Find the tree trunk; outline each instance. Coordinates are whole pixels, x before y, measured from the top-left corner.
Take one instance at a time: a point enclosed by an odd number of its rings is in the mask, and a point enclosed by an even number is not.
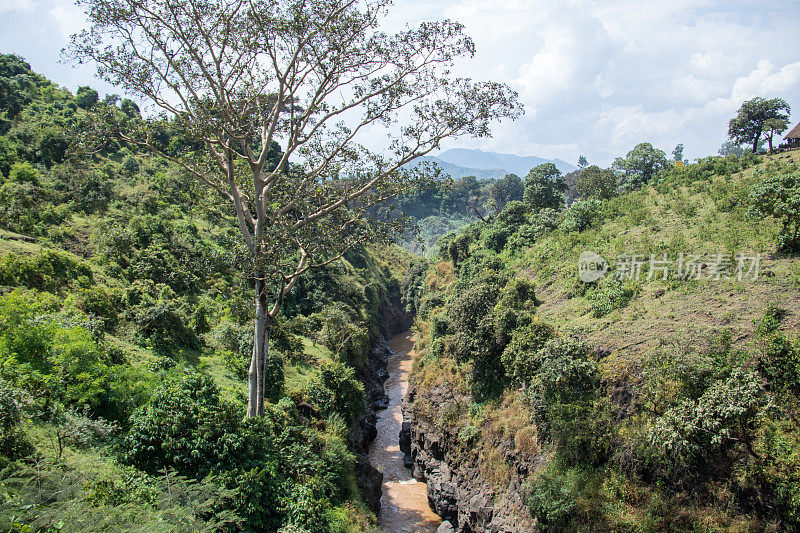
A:
[[[759,130],[757,135],[755,137],[753,142],[753,146],[752,148],[753,154],[755,154],[757,150],[758,144],[759,141],[761,136],[762,130]]]
[[[269,321],[268,307],[263,279],[257,279],[255,283],[256,303],[256,310],[253,349],[248,375],[248,401],[247,414],[249,418],[264,416],[265,364],[268,353]],[[256,274],[260,278],[264,278],[260,274]]]
[[[773,153],[773,132],[771,131],[768,137],[769,152],[772,153]]]

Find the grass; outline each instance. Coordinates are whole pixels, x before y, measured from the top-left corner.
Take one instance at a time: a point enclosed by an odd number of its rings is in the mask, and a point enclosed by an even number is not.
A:
[[[800,164],[800,152],[770,156],[758,166],[733,175],[718,175],[691,183],[663,184],[625,195],[605,203],[602,220],[581,233],[552,232],[515,256],[505,249],[501,256],[520,276],[534,280],[540,305],[536,309],[537,316],[563,332],[579,332],[589,345],[605,347],[610,355],[600,360],[600,377],[604,384],[622,383],[639,374],[648,356],[671,342],[718,338],[721,332],[728,330],[734,349],[752,348],[756,321],[769,305],[777,304],[788,312],[782,323],[782,329],[796,332],[800,326],[800,259],[775,252],[779,227],[771,220],[750,220],[744,200],[751,187],[774,162]],[[549,444],[540,442],[524,390],[507,390],[496,400],[467,407],[458,403],[433,401],[442,398],[470,399],[471,365],[459,365],[446,355],[430,355],[431,340],[430,321],[418,319],[415,327],[418,340],[412,379],[417,390],[413,406],[416,419],[438,429],[457,444],[458,462],[478,463],[484,482],[494,487],[496,504],[511,495],[515,464],[546,465],[553,452]],[[725,501],[704,501],[691,504],[671,500],[666,491],[610,470],[590,470],[576,474],[580,482],[575,511],[589,518],[604,515],[609,519],[609,530],[661,530],[674,521],[705,525],[708,529],[757,530],[764,525],[752,518],[727,513]],[[609,296],[607,281],[589,287],[578,279],[577,258],[583,250],[592,250],[612,260],[624,252],[673,256],[691,252],[761,254],[762,276],[756,281],[651,279],[622,285],[622,290],[630,288],[605,314],[592,312],[596,299]],[[429,269],[425,282],[428,293],[441,293],[443,302],[454,285],[453,264],[443,261]],[[665,516],[665,509],[683,509],[684,516]],[[427,319],[441,312],[441,308],[430,309]],[[622,425],[620,431],[633,431],[635,426]],[[724,498],[731,494],[722,489],[717,492]]]
[[[800,325],[800,301],[796,291],[800,278],[799,260],[775,252],[779,224],[769,220],[751,220],[744,205],[721,205],[725,198],[741,199],[764,171],[771,166],[800,163],[800,153],[769,155],[764,163],[730,176],[722,175],[673,187],[664,185],[646,188],[611,201],[604,207],[604,221],[581,233],[552,232],[511,261],[519,275],[533,279],[537,285],[537,296],[543,301],[537,312],[541,317],[565,329],[585,332],[590,343],[614,350],[641,352],[653,347],[663,335],[674,333],[679,323],[692,323],[711,333],[727,326],[739,343],[748,342],[753,321],[770,302],[778,302],[789,311],[785,328],[794,329]],[[612,310],[603,317],[591,312],[593,290],[585,291],[577,277],[577,258],[583,250],[595,251],[611,261],[623,253],[674,257],[681,253],[734,253],[761,254],[762,276],[755,282],[702,280],[694,282],[652,280],[640,282],[640,289],[628,304]]]

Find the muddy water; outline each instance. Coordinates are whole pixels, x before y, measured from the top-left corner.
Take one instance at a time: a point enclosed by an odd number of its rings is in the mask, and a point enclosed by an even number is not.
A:
[[[408,387],[408,378],[413,358],[413,339],[410,331],[393,336],[391,344],[393,352],[388,361],[389,377],[384,384],[386,393],[390,399],[389,408],[378,413],[377,436],[372,445],[369,455],[370,462],[384,474],[379,525],[386,533],[402,533],[435,532],[441,521],[428,505],[425,483],[416,481],[403,464],[403,455],[399,447],[399,434],[402,423],[401,405]]]

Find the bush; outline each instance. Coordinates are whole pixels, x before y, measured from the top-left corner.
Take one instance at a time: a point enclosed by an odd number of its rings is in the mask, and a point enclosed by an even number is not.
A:
[[[554,328],[548,324],[540,321],[533,321],[526,326],[516,329],[513,334],[510,342],[503,351],[502,360],[507,374],[519,383],[530,383],[541,365],[542,361],[539,357],[539,352],[544,346],[555,334]]]
[[[128,291],[128,300],[132,307],[133,319],[137,326],[137,335],[143,338],[139,341],[149,340],[154,350],[160,355],[167,355],[182,348],[199,349],[199,341],[194,331],[189,326],[189,321],[182,311],[178,301],[173,298],[174,294],[169,289],[161,291],[157,299],[153,297],[154,288],[146,285],[132,286]]]
[[[574,474],[569,473],[565,475],[551,467],[538,472],[526,483],[525,488],[527,495],[526,501],[534,517],[543,525],[555,528],[563,528],[569,524],[576,507],[576,492]]]
[[[511,231],[509,228],[502,226],[489,226],[484,233],[483,238],[484,243],[487,248],[497,253],[501,252],[505,246]]]
[[[448,245],[448,257],[453,262],[454,266],[458,267],[460,263],[464,261],[469,255],[469,251],[470,245],[474,239],[470,233],[466,232],[462,232],[450,241]]]
[[[572,204],[564,213],[560,227],[563,231],[570,232],[579,232],[584,230],[600,218],[602,201],[592,198],[587,200],[579,200]]]
[[[77,407],[90,407],[94,413],[101,410],[105,401],[108,376],[108,357],[106,352],[101,348],[92,332],[86,326],[71,318],[47,314],[55,305],[44,303],[48,300],[43,298],[39,301],[38,294],[14,291],[0,301],[0,365],[5,378],[13,382],[15,386],[30,393],[42,415],[52,407],[54,401]]]
[[[41,176],[38,170],[29,163],[27,162],[22,162],[16,163],[11,167],[8,177],[8,181],[13,183],[39,185],[39,181]]]
[[[334,506],[341,504],[344,498],[355,498],[353,460],[338,434],[328,434],[322,441],[313,430],[300,424],[297,411],[286,398],[277,404],[267,404],[264,418],[241,419],[241,407],[223,402],[211,379],[192,370],[183,368],[172,371],[155,391],[149,403],[134,412],[132,428],[123,441],[121,459],[153,474],[168,467],[193,479],[202,479],[212,472],[223,486],[236,491],[230,500],[214,511],[231,510],[244,519],[243,529],[255,531],[276,531],[289,524],[320,532],[329,530]],[[346,368],[342,365],[320,379],[338,389],[333,396],[346,402],[349,396],[340,385]]]
[[[781,225],[778,249],[786,251],[798,251],[800,247],[798,236],[800,229],[800,174],[795,172],[766,178],[751,188],[749,197],[752,204],[750,210],[753,216],[762,218],[767,216],[774,217]]]
[[[221,402],[217,388],[209,378],[195,371],[183,368],[171,372],[164,383],[155,390],[149,402],[133,414],[131,428],[123,442],[122,460],[150,473],[155,473],[166,467],[173,468],[180,474],[201,479],[214,468],[223,466],[229,468],[261,452],[256,448],[245,449],[244,436],[236,436],[241,427],[241,416],[235,407]]]
[[[466,360],[478,353],[485,351],[493,345],[494,327],[492,312],[499,296],[496,288],[488,283],[477,283],[465,291],[448,306],[448,313],[454,333],[458,335],[457,346],[460,346],[456,354],[461,360]]]
[[[82,327],[57,328],[52,343],[52,374],[51,386],[55,385],[62,393],[62,400],[69,405],[86,406],[96,410],[105,391],[108,377],[108,369],[104,354],[92,336],[90,332]]]
[[[690,467],[714,463],[718,466],[726,462],[720,460],[732,446],[742,446],[751,451],[757,426],[768,403],[763,386],[755,373],[736,368],[728,379],[715,382],[697,401],[685,400],[665,413],[656,423],[651,432],[651,444],[668,458],[672,471],[681,474],[692,474]]]
[[[136,158],[130,155],[125,157],[122,163],[122,170],[128,175],[132,175],[138,173],[140,168],[140,164]]]
[[[638,288],[629,284],[624,285],[620,279],[616,277],[612,277],[607,279],[603,287],[590,294],[588,298],[591,305],[591,310],[595,318],[600,318],[608,314],[613,310],[625,307],[638,292]]]
[[[101,286],[96,286],[91,288],[78,290],[76,293],[75,302],[76,307],[85,313],[94,315],[101,318],[105,329],[109,331],[114,329],[118,322],[118,316],[117,307],[119,303],[118,298],[105,287]]]
[[[0,284],[25,287],[53,292],[59,291],[76,282],[87,286],[93,279],[92,271],[86,263],[63,252],[52,250],[46,250],[34,256],[26,256],[12,253],[0,260]]]
[[[556,337],[549,340],[536,354],[532,367],[538,366],[532,379],[529,395],[533,407],[534,417],[540,435],[554,443],[561,457],[571,464],[599,464],[607,459],[611,443],[609,405],[600,395],[597,363],[591,357],[591,349],[581,341],[570,337]]]
[[[517,227],[526,223],[527,213],[527,208],[523,202],[516,200],[508,202],[497,216],[495,220],[495,223],[501,226],[509,227],[512,230]]]
[[[325,417],[329,418],[335,414],[342,416],[348,426],[363,413],[365,402],[363,386],[355,377],[354,370],[341,362],[327,362],[321,366],[319,374],[312,379],[307,386],[305,394],[310,404]]]
[[[22,407],[21,394],[4,380],[0,379],[0,455],[8,459],[15,459],[31,454],[33,448],[20,426],[22,419]]]
[[[341,307],[330,306],[325,308],[321,314],[322,328],[317,334],[317,340],[333,352],[337,357],[351,365],[357,367],[365,365],[369,346],[369,333],[364,327],[353,323],[354,319]]]

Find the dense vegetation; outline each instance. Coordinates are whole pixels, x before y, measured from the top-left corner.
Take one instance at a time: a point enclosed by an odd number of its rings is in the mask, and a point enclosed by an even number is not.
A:
[[[164,160],[120,144],[77,158],[72,143],[93,106],[106,105],[125,117],[139,114],[135,103],[83,87],[74,95],[35,73],[18,57],[0,54],[0,423],[0,528],[13,531],[175,530],[360,531],[376,524],[357,489],[354,433],[365,408],[365,392],[356,375],[376,337],[382,310],[401,301],[419,318],[414,415],[457,434],[460,453],[479,458],[483,476],[502,493],[518,463],[538,465],[523,482],[525,502],[540,526],[561,529],[633,530],[800,529],[799,406],[800,402],[799,287],[800,176],[796,155],[710,157],[678,169],[662,151],[642,142],[606,170],[583,162],[581,171],[563,177],[551,163],[533,169],[525,176],[480,182],[470,178],[398,198],[396,204],[419,223],[428,262],[395,247],[362,247],[297,282],[270,336],[268,404],[264,418],[245,419],[246,371],[252,350],[252,288],[229,255],[236,225],[233,211]],[[610,276],[586,284],[578,278],[578,255],[588,249],[612,261],[627,254],[654,256],[703,253],[706,270],[715,255],[762,254],[759,280],[663,278],[644,261],[641,278]],[[426,389],[445,386],[459,393],[441,405],[426,401]],[[178,153],[188,147],[179,132],[165,129],[160,142]]]
[[[464,463],[476,457],[484,478],[495,485],[495,502],[502,501],[513,474],[538,464],[523,480],[525,502],[539,526],[567,530],[793,530],[800,527],[800,481],[797,458],[800,387],[798,272],[796,259],[798,174],[798,155],[709,157],[677,169],[661,151],[643,143],[615,163],[613,171],[584,166],[576,182],[581,198],[564,208],[561,177],[544,167],[531,170],[521,201],[511,201],[490,221],[472,223],[440,239],[428,269],[417,269],[418,353],[413,378],[417,386],[413,415],[452,435]],[[630,254],[642,254],[641,277],[613,274],[587,284],[578,278],[578,256],[588,249],[613,262]],[[761,254],[761,276],[756,280],[706,275],[716,254],[727,257]],[[655,266],[649,277],[650,257],[678,257],[682,254],[702,254],[706,276],[664,276]],[[448,401],[431,403],[431,395]]]
[[[265,418],[245,420],[246,374],[252,348],[252,288],[228,257],[235,220],[232,210],[165,161],[119,144],[82,158],[75,157],[72,145],[90,108],[103,103],[128,116],[140,113],[134,102],[110,95],[101,100],[93,89],[84,86],[75,95],[35,73],[18,56],[0,55],[0,354],[0,529],[15,531],[177,530],[352,531],[370,528],[375,518],[363,503],[356,485],[352,431],[365,409],[364,388],[355,376],[378,332],[379,312],[401,298],[401,278],[409,256],[399,248],[361,249],[298,282],[270,336],[268,408]],[[162,141],[180,152],[185,141],[177,131],[164,131]]]

